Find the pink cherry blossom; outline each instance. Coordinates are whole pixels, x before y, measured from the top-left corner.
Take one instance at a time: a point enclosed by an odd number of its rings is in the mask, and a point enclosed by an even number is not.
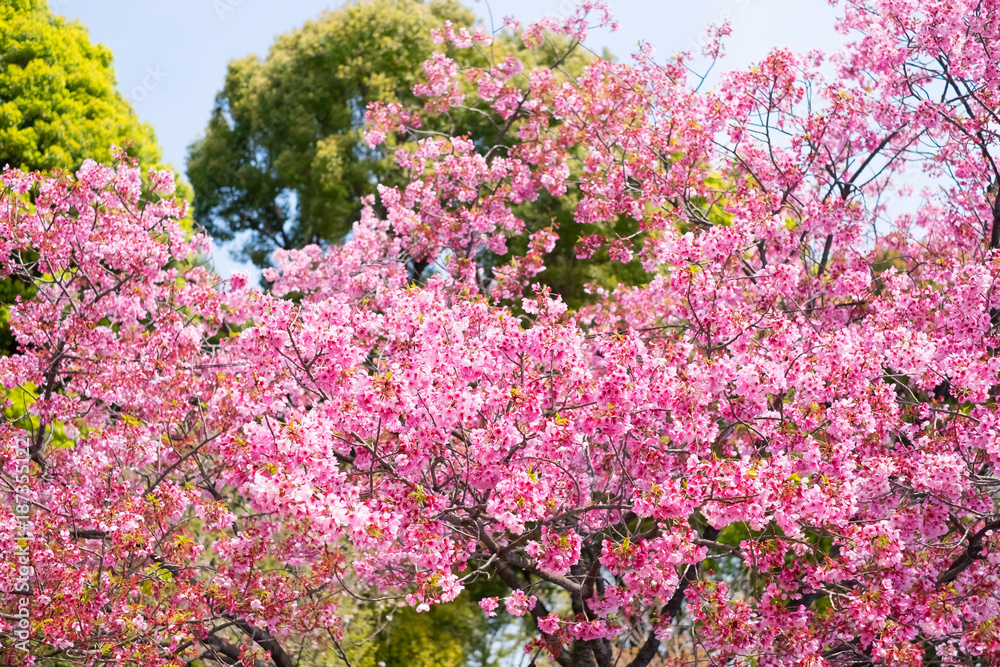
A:
[[[487,616],[491,616],[492,617],[496,615],[496,610],[498,606],[498,597],[488,597],[490,598],[485,598],[479,601],[479,606],[483,609]]]
[[[526,596],[523,590],[518,589],[504,599],[504,603],[508,613],[514,616],[522,616],[528,611],[534,609],[537,601],[536,596]]]

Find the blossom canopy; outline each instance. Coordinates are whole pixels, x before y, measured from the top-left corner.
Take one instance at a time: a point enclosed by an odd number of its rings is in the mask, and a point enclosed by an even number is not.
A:
[[[486,68],[463,68],[440,53],[425,64],[425,116],[486,101],[500,131],[495,147],[421,130],[420,115],[397,105],[369,105],[367,140],[375,146],[397,132],[417,139],[395,154],[407,184],[380,188],[343,245],[276,252],[267,293],[250,288],[242,275],[223,282],[201,264],[207,240],[181,231],[185,202],[170,198],[171,175],[150,171],[154,194],[143,198],[141,177],[124,154],[113,167],[89,162],[73,177],[4,172],[0,223],[0,274],[34,283],[36,296],[11,308],[18,352],[0,360],[8,404],[0,431],[0,470],[9,502],[0,509],[0,547],[12,554],[31,533],[28,570],[9,558],[0,568],[0,585],[13,609],[29,591],[32,620],[24,641],[32,660],[64,655],[91,664],[180,665],[197,658],[295,666],[308,651],[334,650],[347,622],[337,606],[351,597],[399,597],[419,611],[451,601],[477,577],[498,577],[511,592],[480,601],[484,613],[530,616],[537,631],[525,651],[559,665],[741,664],[750,665],[986,665],[1000,663],[1000,476],[1000,356],[1000,168],[1000,53],[1000,1],[847,0],[840,3],[851,44],[831,57],[776,50],[753,68],[728,73],[709,91],[690,72],[685,54],[659,63],[646,48],[627,65],[595,60],[578,77],[505,59]],[[593,303],[575,311],[536,281],[559,229],[535,231],[518,254],[508,250],[525,229],[516,207],[544,195],[558,196],[578,187],[577,219],[595,229],[577,245],[581,262],[598,248],[625,263],[638,258],[653,277],[646,285],[593,289]],[[587,1],[574,17],[526,26],[520,39],[542,50],[553,32],[574,47],[594,24],[611,22],[603,6]],[[491,36],[444,27],[434,38],[460,48],[485,48]],[[413,260],[437,266],[421,285],[411,281]],[[638,223],[633,237],[605,232],[622,217]],[[0,632],[19,639],[17,621],[2,617]],[[719,57],[724,26],[707,52]]]

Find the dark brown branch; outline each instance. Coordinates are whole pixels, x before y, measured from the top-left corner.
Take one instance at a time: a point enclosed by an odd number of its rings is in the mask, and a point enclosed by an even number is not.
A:
[[[108,537],[106,533],[100,530],[80,529],[74,529],[70,531],[71,537],[81,539],[87,539],[104,540]]]
[[[688,586],[698,575],[698,564],[690,564],[686,569],[674,593],[661,610],[660,617],[662,625],[664,617],[667,623],[671,623],[679,614],[685,596],[684,594]],[[661,642],[656,636],[655,630],[650,632],[646,640],[634,658],[626,667],[646,667],[657,654]],[[713,541],[718,537],[719,530],[709,526],[702,534],[701,540]]]
[[[938,578],[936,585],[940,587],[956,580],[959,575],[973,565],[975,561],[983,559],[983,541],[987,533],[1000,528],[1000,519],[986,523],[981,530],[970,537],[968,546],[964,552],[957,558],[952,563]]]
[[[596,662],[599,667],[612,667],[614,663],[613,654],[611,648],[610,641],[605,638],[591,640],[587,642],[593,652]]]
[[[560,586],[574,596],[580,594],[580,585],[566,577],[552,575],[532,566],[529,562],[511,553],[511,544],[503,548],[491,538],[488,533],[475,523],[469,524],[478,528],[481,540],[491,554],[495,556],[497,560],[519,567],[550,583]]]
[[[295,667],[295,663],[291,657],[282,647],[276,639],[263,629],[253,626],[243,619],[238,618],[226,615],[226,618],[231,621],[270,655],[276,667]]]
[[[580,591],[580,600],[583,611],[588,618],[592,618],[592,614],[587,606],[587,600],[595,594],[595,585],[600,574],[601,565],[600,560],[595,558],[590,567]],[[606,637],[587,642],[599,667],[611,667],[614,661],[610,642]]]
[[[240,646],[226,641],[214,635],[209,635],[201,642],[210,649],[209,653],[202,656],[203,659],[207,657],[218,662],[233,665],[243,664],[240,657],[242,650]],[[255,660],[252,667],[265,667],[260,661]]]
[[[522,580],[520,576],[509,567],[505,562],[498,560],[493,563],[494,570],[503,583],[513,590],[520,590],[528,592],[529,586]],[[539,600],[530,612],[537,626],[538,621],[542,618],[550,614],[544,603]],[[571,657],[563,647],[556,658],[557,662],[563,667],[570,667],[571,663]]]
[[[51,400],[57,377],[60,364],[65,355],[65,341],[61,341],[54,352],[52,360],[45,376],[44,400]],[[47,463],[42,451],[44,443],[47,424],[40,420],[35,436],[29,447],[30,458],[43,470],[47,468]]]
[[[995,187],[997,191],[994,200],[992,209],[993,215],[990,242],[990,249],[993,250],[1000,248],[1000,181]]]
[[[832,233],[827,236],[825,243],[822,257],[817,273],[817,277],[821,277],[825,271],[829,258],[829,256],[832,246],[834,236]]]

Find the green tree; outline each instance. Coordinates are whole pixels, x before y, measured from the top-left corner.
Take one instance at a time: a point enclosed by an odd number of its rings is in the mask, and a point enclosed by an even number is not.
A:
[[[140,122],[126,99],[117,91],[110,49],[90,42],[86,28],[77,21],[69,22],[52,14],[45,0],[0,0],[0,167],[6,164],[26,170],[77,169],[86,158],[110,162],[110,146],[131,144],[130,153],[146,166],[159,163],[160,154],[152,128]]]

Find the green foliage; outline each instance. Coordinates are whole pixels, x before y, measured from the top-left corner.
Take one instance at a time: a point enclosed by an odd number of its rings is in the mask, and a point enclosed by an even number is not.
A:
[[[482,643],[486,630],[485,616],[468,594],[463,594],[460,599],[452,603],[434,608],[431,612],[419,613],[408,607],[402,608],[395,614],[394,619],[379,638],[374,657],[376,662],[385,662],[386,667],[460,667],[474,651],[476,644]]]
[[[584,287],[590,283],[611,290],[620,283],[635,285],[648,282],[651,276],[641,266],[637,258],[626,264],[608,258],[607,248],[602,249],[589,259],[581,260],[576,257],[576,243],[582,235],[599,234],[609,238],[633,236],[639,229],[635,220],[623,218],[599,226],[575,222],[574,210],[579,200],[578,193],[572,192],[557,198],[545,193],[536,201],[522,205],[514,212],[525,221],[531,232],[554,222],[559,238],[553,250],[546,257],[544,271],[537,276],[537,281],[552,288],[553,292],[559,294],[571,309],[578,309],[592,299]],[[523,254],[527,246],[527,236],[512,240],[509,246],[511,256]],[[520,311],[516,303],[511,305],[514,310]]]
[[[478,601],[484,597],[508,595],[509,591],[498,580],[473,582],[454,602],[432,608],[429,612],[419,614],[409,607],[401,610],[394,616],[394,621],[379,638],[375,654],[376,663],[384,662],[387,667],[441,667],[471,665],[477,667],[494,667],[499,656],[497,647],[492,646],[491,640],[509,620],[501,617],[487,618],[478,605]]]
[[[3,304],[12,304],[19,295],[23,299],[31,298],[34,288],[19,281],[11,279],[0,280],[0,354],[7,355],[15,349],[16,342],[9,326],[9,309]]]
[[[497,667],[499,659],[505,656],[509,647],[501,646],[497,638],[512,627],[509,619],[502,614],[492,618],[484,615],[477,602],[484,597],[507,595],[509,590],[495,579],[471,582],[459,597],[450,603],[434,606],[428,612],[420,613],[404,605],[395,608],[385,607],[383,603],[365,603],[344,599],[339,610],[345,623],[344,635],[336,647],[313,659],[309,664],[326,667],[378,667],[381,663],[388,667]]]
[[[90,43],[86,28],[78,22],[69,22],[52,14],[44,0],[0,0],[0,167],[6,164],[26,170],[77,169],[86,158],[110,162],[110,146],[131,144],[130,153],[145,165],[154,165],[161,159],[151,126],[139,121],[126,99],[116,89],[111,53],[106,47]]]

